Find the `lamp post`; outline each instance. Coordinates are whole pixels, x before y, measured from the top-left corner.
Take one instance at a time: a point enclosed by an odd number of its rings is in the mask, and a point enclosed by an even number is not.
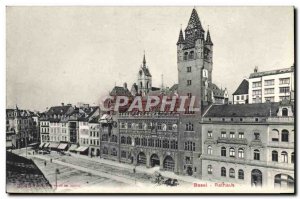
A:
[[[57,175],[61,173],[60,172],[58,168],[56,168],[55,173],[55,180],[56,184],[55,189],[57,189]]]

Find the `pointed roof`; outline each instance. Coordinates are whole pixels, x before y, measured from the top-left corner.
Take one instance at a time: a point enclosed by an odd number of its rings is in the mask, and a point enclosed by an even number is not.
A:
[[[213,41],[212,43],[211,38],[209,30],[207,31],[207,35],[205,43],[209,45],[213,45]]]
[[[195,8],[193,8],[191,16],[189,20],[188,25],[186,29],[187,30],[193,29],[195,28],[199,28],[203,31],[204,31],[201,24],[198,14]]]
[[[236,90],[233,94],[234,95],[248,94],[249,82],[245,79],[244,79]]]
[[[146,67],[146,62],[145,53],[144,51],[143,62],[143,67]]]
[[[180,29],[179,37],[177,43],[176,42],[177,46],[179,44],[183,44],[184,43],[184,39],[182,29]]]

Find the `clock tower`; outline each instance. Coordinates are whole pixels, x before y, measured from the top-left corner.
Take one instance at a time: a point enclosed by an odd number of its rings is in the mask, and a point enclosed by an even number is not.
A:
[[[191,175],[197,177],[201,177],[201,162],[200,158],[202,149],[201,140],[201,127],[199,123],[202,116],[202,107],[212,102],[212,93],[209,88],[212,81],[212,61],[213,43],[212,43],[209,31],[208,31],[205,39],[205,32],[203,28],[196,9],[194,7],[187,26],[184,32],[184,36],[182,30],[180,30],[179,37],[177,43],[177,57],[178,79],[178,92],[179,96],[188,96],[188,100],[193,95],[195,98],[194,108],[198,108],[200,111],[191,111],[187,110],[189,108],[189,103],[185,107],[185,111],[180,113],[179,135],[180,143],[184,143],[179,146],[179,159],[184,161],[179,161],[179,173]],[[188,164],[183,160],[187,159],[190,160]]]

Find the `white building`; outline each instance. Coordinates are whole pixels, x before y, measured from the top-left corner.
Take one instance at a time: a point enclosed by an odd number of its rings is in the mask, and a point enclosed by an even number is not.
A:
[[[249,103],[263,103],[268,101],[273,102],[279,102],[285,99],[291,99],[291,96],[293,96],[294,90],[294,65],[293,67],[281,69],[269,71],[257,72],[257,67],[251,75],[250,73],[249,82]]]
[[[233,104],[248,104],[248,100],[249,84],[248,80],[244,79],[241,83],[237,89],[233,94]]]

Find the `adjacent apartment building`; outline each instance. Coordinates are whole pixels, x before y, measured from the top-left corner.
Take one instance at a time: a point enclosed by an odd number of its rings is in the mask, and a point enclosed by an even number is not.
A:
[[[251,73],[249,79],[249,104],[255,103],[274,102],[279,102],[285,99],[289,99],[293,100],[294,92],[294,66],[282,69],[267,71],[258,72],[257,68],[255,68],[254,73]]]
[[[202,139],[203,145],[201,158],[202,162],[202,179],[207,180],[231,182],[246,185],[281,188],[289,187],[294,189],[294,164],[295,160],[294,143],[294,107],[289,101],[285,100],[279,103],[271,103],[224,105],[213,105],[205,114],[201,121],[202,131]]]

